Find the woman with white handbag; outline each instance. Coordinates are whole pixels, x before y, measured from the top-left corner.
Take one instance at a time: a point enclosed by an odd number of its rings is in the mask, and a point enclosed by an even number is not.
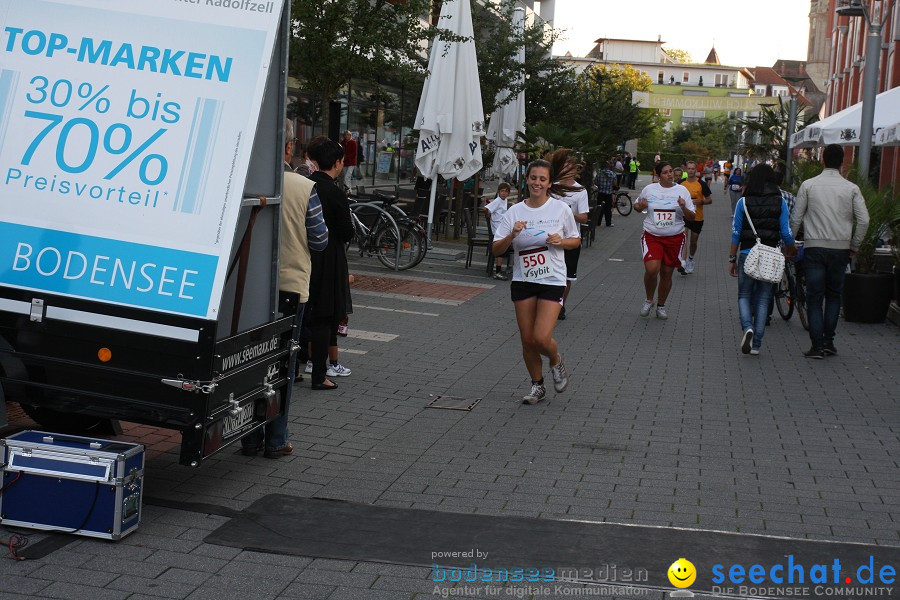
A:
[[[784,257],[778,247],[779,242],[783,244],[788,257],[797,254],[789,223],[789,210],[778,189],[776,174],[770,165],[760,164],[751,170],[747,178],[744,196],[738,200],[735,208],[732,230],[732,241],[729,254],[730,274],[738,279],[738,304],[742,333],[740,345],[743,354],[759,355],[768,313],[768,305],[774,293],[774,283],[781,279],[784,266]]]

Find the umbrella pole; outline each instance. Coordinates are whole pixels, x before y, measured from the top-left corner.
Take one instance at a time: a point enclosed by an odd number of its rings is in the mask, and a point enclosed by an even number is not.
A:
[[[426,248],[429,249],[432,247],[432,243],[433,221],[436,197],[437,181],[438,175],[436,172],[432,178],[432,185],[430,193],[430,196],[427,225],[427,237]]]

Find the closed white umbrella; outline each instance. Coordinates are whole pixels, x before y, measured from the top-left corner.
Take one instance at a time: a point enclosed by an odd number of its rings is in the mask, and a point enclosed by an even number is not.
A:
[[[432,45],[429,61],[429,73],[425,81],[415,121],[420,136],[415,163],[424,176],[433,179],[428,218],[428,237],[430,242],[438,175],[448,178],[468,179],[483,167],[480,139],[484,134],[484,117],[474,41],[470,0],[445,0],[441,8],[440,27],[457,36],[463,37],[466,41],[445,41],[436,36]]]
[[[514,148],[517,132],[525,132],[525,104],[524,91],[520,91],[514,99],[507,102],[510,92],[507,88],[499,92],[496,98],[498,107],[491,116],[486,137],[495,142],[496,150],[492,168],[497,173],[516,173],[517,163]],[[513,29],[519,36],[524,32],[524,8],[515,8],[513,15]],[[516,59],[520,65],[524,65],[525,51],[523,44],[518,50]],[[520,70],[517,74],[515,83],[520,84],[524,81],[524,73]]]

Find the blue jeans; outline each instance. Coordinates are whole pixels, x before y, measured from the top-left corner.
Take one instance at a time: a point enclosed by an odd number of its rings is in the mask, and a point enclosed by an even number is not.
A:
[[[256,448],[262,443],[264,438],[266,449],[274,450],[282,448],[287,444],[289,435],[288,426],[288,413],[297,370],[297,361],[299,352],[294,352],[289,359],[288,379],[284,391],[284,412],[265,425],[264,429],[257,429],[240,440],[244,448]],[[301,333],[305,303],[298,303],[293,325],[292,338],[295,343],[299,340]]]
[[[770,283],[753,279],[744,273],[743,268],[747,253],[740,253],[737,265],[738,277],[738,305],[742,332],[752,328],[753,332],[752,348],[759,349],[764,335],[769,303],[773,296],[774,286]]]
[[[810,339],[814,350],[820,351],[827,345],[833,344],[837,323],[839,318],[846,267],[849,261],[849,250],[842,250],[813,247],[807,247],[804,252],[803,269],[805,280]]]

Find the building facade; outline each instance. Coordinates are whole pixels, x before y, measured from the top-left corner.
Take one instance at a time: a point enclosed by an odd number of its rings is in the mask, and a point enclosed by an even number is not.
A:
[[[758,116],[761,104],[778,104],[777,96],[756,93],[753,87],[754,78],[751,71],[743,67],[721,65],[714,47],[703,64],[684,64],[675,62],[665,52],[661,37],[654,41],[600,38],[593,50],[585,57],[559,57],[581,72],[595,65],[629,65],[645,74],[652,82],[649,92],[634,92],[633,100],[644,107],[658,110],[668,121],[671,126],[678,126],[694,121],[721,116],[744,118]]]
[[[835,12],[837,7],[848,4],[850,0],[812,0],[811,20],[816,14],[818,24],[828,22],[825,27],[817,26],[814,32],[811,21],[810,49],[828,48],[829,53],[827,74],[823,87],[826,96],[822,116],[828,116],[861,102],[863,97],[863,79],[866,63],[866,40],[870,29],[864,17],[841,16]],[[897,50],[900,39],[900,4],[868,0],[863,0],[874,22],[883,24],[878,70],[877,93],[900,86],[900,54]],[[887,147],[880,149],[875,147],[869,164],[878,169],[879,184],[886,185],[896,182],[900,173],[900,153],[897,148]],[[846,160],[850,162],[855,158],[848,151]]]

